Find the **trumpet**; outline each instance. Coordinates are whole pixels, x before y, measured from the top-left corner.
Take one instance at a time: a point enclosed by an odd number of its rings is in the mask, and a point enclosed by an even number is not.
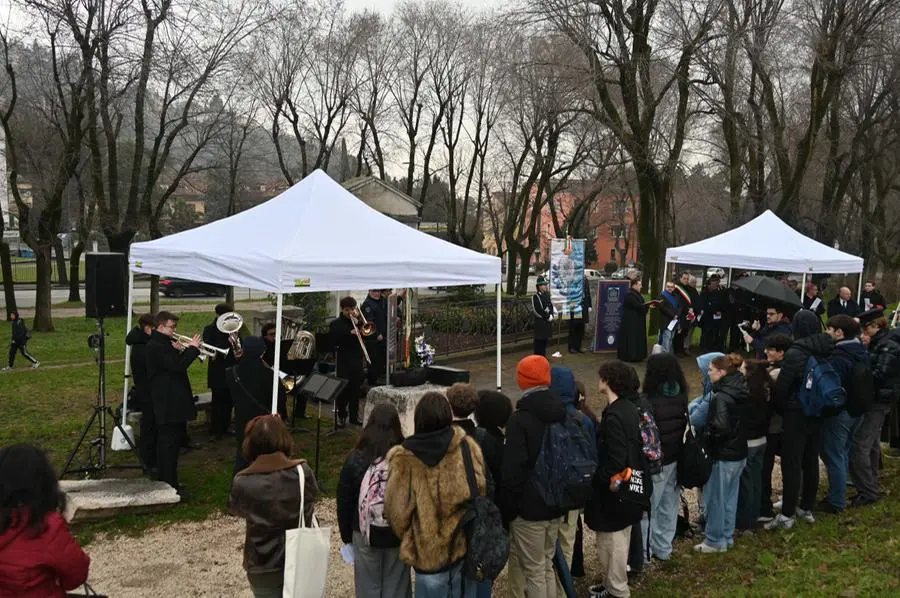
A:
[[[229,350],[217,347],[201,342],[199,350],[202,359],[209,357],[215,358],[218,354],[227,355]],[[172,340],[176,341],[185,347],[189,345],[193,340],[193,338],[188,336],[175,333],[171,335]]]

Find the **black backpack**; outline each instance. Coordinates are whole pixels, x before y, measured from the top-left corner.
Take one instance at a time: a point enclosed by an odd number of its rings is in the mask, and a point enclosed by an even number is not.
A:
[[[467,544],[466,554],[464,558],[464,569],[466,577],[476,582],[496,578],[506,565],[509,555],[509,541],[507,533],[503,526],[501,514],[495,503],[489,498],[480,494],[477,486],[472,458],[467,440],[463,438],[460,447],[462,452],[471,498],[450,543],[451,551],[456,544],[457,535],[460,530],[464,532]]]
[[[689,423],[684,438],[683,449],[677,465],[677,476],[678,484],[685,488],[702,488],[710,478],[713,464],[702,439],[697,438],[693,426]]]

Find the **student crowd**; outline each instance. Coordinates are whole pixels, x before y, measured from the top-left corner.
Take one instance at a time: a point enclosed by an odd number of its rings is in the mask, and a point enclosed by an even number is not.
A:
[[[821,333],[821,320],[813,311],[799,310],[783,333],[765,334],[756,360],[716,351],[697,358],[704,382],[701,395],[692,401],[678,358],[667,352],[649,357],[643,382],[631,366],[616,360],[599,365],[596,386],[607,402],[598,415],[585,404],[585,387],[567,367],[552,367],[543,355],[526,356],[517,364],[517,381],[522,393],[515,406],[506,395],[461,384],[422,396],[414,411],[414,433],[404,439],[396,407],[380,403],[372,411],[342,469],[337,490],[338,523],[346,560],[353,563],[356,596],[380,598],[490,596],[497,573],[507,567],[507,595],[527,598],[570,596],[571,575],[597,578],[591,596],[629,597],[629,578],[653,561],[671,559],[682,489],[700,487],[702,540],[693,549],[707,554],[728,551],[743,530],[792,528],[797,520],[815,524],[816,512],[837,513],[849,506],[863,507],[879,500],[880,433],[885,417],[900,394],[900,331],[891,331],[880,308],[853,316],[830,316]],[[71,537],[59,514],[64,503],[46,457],[34,447],[18,445],[0,450],[0,595],[59,596],[85,581],[89,560]],[[306,521],[312,520],[317,490],[315,477],[305,461],[291,459],[293,439],[279,415],[262,415],[246,424],[243,449],[250,466],[234,476],[230,511],[246,519],[244,564],[254,597],[281,596],[285,562],[285,530],[297,527],[300,516],[300,475],[304,475]],[[585,571],[583,553],[585,527],[594,533],[598,556],[595,570]],[[772,472],[776,454],[781,456],[783,496],[773,504]],[[829,475],[826,499],[817,504],[820,456]],[[848,475],[857,492],[847,501]]]

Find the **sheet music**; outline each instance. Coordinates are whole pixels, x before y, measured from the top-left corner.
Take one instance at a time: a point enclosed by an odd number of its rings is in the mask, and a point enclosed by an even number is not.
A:
[[[817,297],[812,303],[810,306],[810,311],[816,311],[819,306],[820,306],[821,302],[821,298]]]

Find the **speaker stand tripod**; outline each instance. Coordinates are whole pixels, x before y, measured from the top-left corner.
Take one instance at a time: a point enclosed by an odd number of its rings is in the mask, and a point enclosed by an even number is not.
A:
[[[70,474],[82,474],[86,477],[112,469],[140,469],[146,471],[146,468],[132,439],[125,431],[106,401],[105,358],[105,340],[106,334],[103,317],[98,317],[96,322],[100,333],[91,337],[97,345],[97,358],[99,369],[97,402],[91,415],[84,426],[74,448],[70,453],[61,474],[60,479]],[[109,465],[107,461],[107,453],[109,441],[107,433],[107,418],[111,419],[118,430],[126,440],[128,444],[138,461],[138,465]],[[99,420],[99,427],[98,436],[90,440],[88,452],[90,463],[86,466],[74,470],[72,466],[77,455],[86,441],[93,426]],[[91,457],[96,454],[96,463]]]

